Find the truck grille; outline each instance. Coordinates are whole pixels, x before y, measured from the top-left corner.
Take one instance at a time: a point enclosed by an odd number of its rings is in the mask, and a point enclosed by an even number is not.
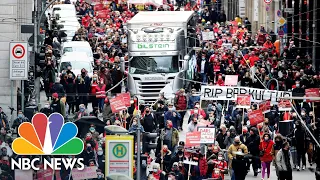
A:
[[[159,97],[160,92],[166,85],[170,83],[169,81],[148,82],[144,81],[139,81],[138,83],[137,81],[138,93],[141,97],[142,100],[144,100],[146,105],[149,105],[154,103]]]

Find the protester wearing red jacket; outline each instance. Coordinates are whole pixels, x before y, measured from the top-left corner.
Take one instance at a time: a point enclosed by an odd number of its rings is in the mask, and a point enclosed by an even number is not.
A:
[[[260,143],[259,149],[261,154],[260,153],[260,157],[262,168],[262,178],[263,180],[265,176],[265,172],[267,169],[267,177],[269,180],[270,176],[270,169],[271,163],[273,159],[272,154],[272,150],[274,143],[271,138],[270,134],[265,134],[263,135],[263,139]]]
[[[90,15],[89,17],[88,12],[82,19],[82,25],[86,28],[88,28],[90,24]]]
[[[98,86],[96,86],[96,97],[98,102],[98,106],[101,113],[102,112],[104,105],[104,101],[106,97],[106,85],[104,84],[104,80],[102,79],[101,78]]]

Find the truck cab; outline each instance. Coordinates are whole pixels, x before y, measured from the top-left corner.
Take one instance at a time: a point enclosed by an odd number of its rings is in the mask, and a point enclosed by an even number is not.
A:
[[[127,23],[129,33],[128,44],[129,49],[128,74],[128,88],[131,93],[137,95],[147,104],[152,104],[158,99],[160,92],[163,92],[165,97],[171,99],[177,90],[186,86],[187,71],[189,68],[189,63],[192,52],[193,41],[190,29],[195,28],[194,16],[194,12],[186,11],[154,11],[150,12],[140,12]]]

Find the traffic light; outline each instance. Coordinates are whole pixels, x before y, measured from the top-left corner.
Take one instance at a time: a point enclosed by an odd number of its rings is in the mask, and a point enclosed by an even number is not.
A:
[[[144,133],[143,136],[143,153],[147,152],[148,153],[149,153],[151,149],[155,149],[157,148],[158,134],[159,133],[151,133],[147,132],[149,133]]]
[[[141,162],[139,163],[140,165],[140,175],[141,175],[140,179],[147,179],[147,165],[148,167],[147,161],[147,157],[148,159],[147,155],[141,154],[140,159]],[[138,167],[137,165],[138,161],[137,163],[137,157],[138,156],[134,155],[135,165],[136,168]],[[138,169],[136,169],[136,170],[138,171]]]

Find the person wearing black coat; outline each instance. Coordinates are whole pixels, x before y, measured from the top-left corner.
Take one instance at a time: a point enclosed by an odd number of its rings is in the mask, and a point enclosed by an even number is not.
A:
[[[249,170],[250,168],[250,164],[252,164],[252,167],[254,172],[254,176],[257,176],[260,162],[259,157],[259,152],[260,152],[259,148],[260,142],[260,137],[257,128],[253,127],[250,130],[250,135],[247,139],[245,143],[246,147],[247,146],[249,153],[250,154],[252,159],[251,163],[248,163],[247,169]]]
[[[246,167],[247,166],[247,162],[244,157],[244,154],[242,152],[238,152],[237,151],[236,156],[232,161],[232,167],[234,174],[235,180],[245,180],[245,178],[247,174],[247,169],[242,167]]]
[[[297,154],[297,167],[296,167],[299,172],[300,168],[300,163],[302,159],[302,169],[303,171],[306,167],[306,157],[305,155],[307,151],[307,143],[308,141],[306,140],[307,136],[306,130],[305,129],[301,123],[300,119],[295,122],[296,127],[294,131],[293,132],[294,137],[296,146]],[[292,137],[292,134],[288,136],[291,137]]]
[[[51,89],[51,94],[56,93],[58,94],[59,98],[63,97],[65,95],[65,91],[63,86],[64,85],[60,84],[60,77],[59,79],[57,76],[56,81],[53,85]]]
[[[75,83],[76,85],[76,98],[77,96],[76,103],[76,111],[79,111],[79,106],[80,104],[84,104],[87,109],[88,101],[88,96],[90,91],[91,79],[87,74],[87,71],[83,68],[81,71],[81,75],[78,75]]]
[[[68,74],[68,77],[66,87],[66,93],[67,95],[66,100],[69,106],[68,113],[69,115],[71,110],[72,114],[74,114],[75,99],[76,87],[74,79],[72,74]]]

